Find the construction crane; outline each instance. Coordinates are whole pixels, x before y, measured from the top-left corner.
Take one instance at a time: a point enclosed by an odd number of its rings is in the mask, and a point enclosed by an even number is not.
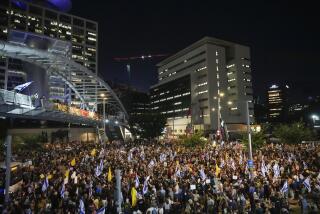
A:
[[[148,55],[135,56],[123,57],[115,57],[113,58],[114,60],[119,62],[124,61],[129,61],[141,59],[143,60],[148,59],[163,57],[170,55],[168,54],[150,54]]]
[[[114,57],[113,60],[117,62],[126,62],[126,70],[128,74],[129,80],[129,86],[131,83],[131,62],[141,60],[151,60],[157,58],[162,58],[167,56],[170,54],[149,54],[147,55],[136,56],[120,57]]]

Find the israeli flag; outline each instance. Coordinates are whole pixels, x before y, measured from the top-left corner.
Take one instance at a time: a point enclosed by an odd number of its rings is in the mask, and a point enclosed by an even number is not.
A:
[[[149,168],[152,168],[155,164],[154,160],[151,160],[149,164],[148,165]]]
[[[64,198],[65,189],[65,185],[63,181],[63,183],[60,191],[60,194],[61,198]]]
[[[31,81],[17,86],[13,88],[15,89],[14,90],[18,91],[19,92],[23,91],[23,90],[29,86],[31,84],[32,84],[33,81]]]
[[[100,209],[96,210],[96,214],[105,214],[105,207],[101,207],[103,208],[98,208]]]
[[[42,188],[42,192],[45,192],[49,186],[48,178],[46,176],[46,178],[43,183]]]
[[[102,173],[104,167],[103,160],[101,158],[99,168]]]
[[[282,192],[280,193],[284,193],[288,192],[288,183],[286,180],[283,186],[280,191]]]
[[[140,184],[138,176],[136,174],[135,183],[135,187],[138,188]]]
[[[304,169],[308,169],[308,167],[307,163],[303,161],[303,165]]]
[[[202,180],[205,180],[207,177],[203,169],[201,169],[200,172],[200,176]]]
[[[96,166],[95,173],[96,177],[99,177],[101,174],[100,166]]]
[[[128,156],[128,162],[131,162],[132,160],[132,158],[133,156],[131,151]]]
[[[142,192],[143,190],[143,195],[145,195],[148,191],[148,181],[150,177],[149,175],[145,180],[144,183],[143,188]]]
[[[266,165],[265,167],[265,163],[266,162],[262,161],[261,168],[261,170],[263,177],[266,177],[267,169]]]
[[[181,177],[181,173],[180,168],[176,167],[176,169],[175,176],[180,177]]]
[[[277,163],[273,166],[274,176],[275,177],[279,177],[280,175],[280,168],[278,164]]]
[[[308,189],[308,192],[311,192],[311,188],[310,181],[309,177],[307,178],[303,181],[304,186]]]
[[[159,160],[160,158],[160,162],[162,162],[166,161],[166,155],[165,154],[161,154]]]
[[[234,160],[232,158],[231,164],[231,168],[234,170],[236,170],[236,168]]]
[[[84,203],[82,199],[80,199],[79,206],[79,213],[81,214],[85,214],[85,207]]]

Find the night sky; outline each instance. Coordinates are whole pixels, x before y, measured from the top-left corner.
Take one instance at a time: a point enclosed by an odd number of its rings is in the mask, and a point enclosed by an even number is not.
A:
[[[135,56],[145,54],[173,54],[205,36],[210,36],[250,46],[251,54],[254,94],[263,97],[265,88],[273,82],[289,82],[293,88],[302,88],[308,93],[313,94],[318,92],[316,88],[320,82],[320,71],[319,67],[320,57],[320,14],[317,7],[304,1],[297,3],[290,1],[232,1],[202,1],[198,0],[190,1],[157,1],[153,0],[145,1],[130,0],[126,1],[100,0],[73,0],[72,14],[91,19],[99,22],[99,73],[106,79],[128,83],[129,79],[126,73],[126,62],[119,63],[114,61],[112,57]],[[156,83],[156,69],[155,64],[163,58],[159,58],[155,60],[135,61],[131,63],[132,77],[131,84],[141,90],[147,91],[150,85]]]

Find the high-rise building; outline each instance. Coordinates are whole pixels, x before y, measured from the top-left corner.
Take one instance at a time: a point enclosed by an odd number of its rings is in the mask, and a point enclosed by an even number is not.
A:
[[[246,123],[247,119],[246,115],[246,104],[249,100],[249,112],[252,122],[253,116],[253,98],[250,55],[250,51],[249,47],[215,38],[205,37],[158,64],[158,77],[159,81],[156,85],[152,86],[150,91],[151,101],[151,107],[153,111],[158,111],[166,116],[169,128],[176,134],[181,134],[185,132],[187,126],[193,125],[195,130],[216,130],[221,124],[227,124],[227,128],[232,129]]]
[[[282,122],[286,118],[288,111],[288,92],[289,86],[285,84],[272,84],[268,89],[267,93],[268,105],[268,120],[271,122]]]
[[[0,40],[10,41],[18,35],[25,35],[30,34],[39,37],[36,44],[32,44],[32,41],[27,41],[32,48],[33,45],[38,47],[47,46],[49,45],[37,43],[41,40],[45,40],[62,41],[70,46],[70,56],[75,61],[85,66],[95,73],[97,73],[98,57],[98,26],[97,22],[68,14],[62,11],[68,11],[71,6],[71,0],[35,0],[31,1],[15,0],[0,0]],[[11,91],[15,86],[23,83],[28,80],[27,70],[32,67],[23,62],[0,56],[0,88],[4,88]],[[49,96],[54,99],[64,96],[67,92],[67,88],[57,76],[51,75],[48,80],[49,84]],[[80,80],[79,84],[82,84]]]
[[[150,97],[148,94],[128,85],[119,83],[109,83],[110,86],[115,93],[119,98],[123,104],[129,115],[129,117],[142,115],[150,112]]]

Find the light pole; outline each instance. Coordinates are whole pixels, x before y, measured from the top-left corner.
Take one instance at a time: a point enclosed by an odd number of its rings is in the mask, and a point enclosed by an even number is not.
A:
[[[105,94],[100,94],[100,95],[103,99],[103,129],[105,133],[106,124],[106,120],[105,107],[105,101],[106,99]]]
[[[215,97],[213,98],[218,100],[217,101],[218,105],[217,110],[218,108],[217,113],[217,134],[218,132],[220,137],[221,135],[221,120],[220,122],[221,118],[221,108],[220,101],[222,100],[220,100],[223,96],[224,98],[224,93],[220,92],[222,93],[219,93],[217,97]]]
[[[251,134],[250,120],[249,105],[249,101],[246,101],[246,105],[247,121],[247,128],[248,136],[249,152],[249,159],[250,163],[249,164],[248,163],[251,176],[251,179],[253,179],[253,173],[252,169],[253,165],[252,167],[253,161],[252,151]]]
[[[313,120],[313,125],[315,128],[315,124],[316,120],[319,120],[319,116],[315,115],[312,115],[311,117]]]

